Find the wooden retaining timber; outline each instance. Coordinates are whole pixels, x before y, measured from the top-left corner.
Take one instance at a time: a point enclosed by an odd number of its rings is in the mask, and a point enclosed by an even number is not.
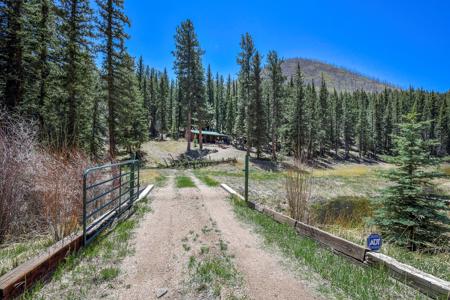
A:
[[[57,265],[62,261],[70,254],[81,248],[83,241],[83,234],[82,233],[63,239],[52,246],[44,253],[22,264],[4,275],[0,279],[0,299],[11,299],[18,296],[31,287],[39,280],[45,280],[49,278],[52,271],[56,269]]]
[[[51,246],[43,253],[27,261],[0,277],[0,299],[4,300],[11,299],[19,296],[25,291],[33,286],[37,281],[44,281],[50,278],[52,273],[62,261],[64,261],[70,254],[79,250],[83,245],[83,233],[79,233],[67,237]],[[141,192],[135,203],[145,198],[153,188],[153,185],[149,185]],[[114,213],[88,233],[89,236],[94,234],[96,229],[104,224],[107,224],[112,218],[116,218]]]
[[[249,207],[269,216],[279,223],[286,224],[294,228],[299,235],[305,236],[317,241],[322,245],[330,248],[337,254],[342,255],[347,258],[356,263],[374,267],[383,266],[387,267],[391,276],[408,285],[418,290],[424,294],[432,298],[445,299],[450,300],[450,282],[436,277],[405,264],[399,262],[393,258],[380,253],[372,252],[366,248],[304,223],[300,222],[253,201],[247,201]],[[235,196],[244,201],[244,197],[225,184],[221,184],[221,187],[230,194]]]
[[[393,258],[381,253],[371,252],[367,252],[367,260],[370,265],[381,266],[387,267],[392,277],[417,289],[432,298],[443,298],[450,299],[450,282],[444,280],[419,270],[411,266],[399,262]]]

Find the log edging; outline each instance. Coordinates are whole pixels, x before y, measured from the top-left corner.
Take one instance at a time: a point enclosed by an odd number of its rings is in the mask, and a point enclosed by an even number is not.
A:
[[[426,273],[406,264],[401,263],[389,256],[376,252],[372,252],[368,249],[352,242],[336,236],[313,226],[295,220],[261,204],[253,201],[248,201],[247,204],[250,208],[254,209],[272,218],[278,223],[285,224],[295,229],[298,234],[312,239],[318,242],[323,246],[331,248],[333,252],[342,255],[359,264],[375,267],[383,266],[387,268],[392,277],[406,284],[432,298],[445,299],[450,300],[450,282]],[[244,197],[225,184],[221,184],[221,187],[230,194],[236,196],[241,200],[245,201]]]

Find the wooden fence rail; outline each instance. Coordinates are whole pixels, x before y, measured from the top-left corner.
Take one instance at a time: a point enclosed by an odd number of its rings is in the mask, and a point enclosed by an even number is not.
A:
[[[450,300],[450,282],[421,271],[411,266],[399,262],[393,258],[380,253],[372,252],[366,248],[312,226],[295,220],[260,204],[249,200],[247,203],[249,207],[258,211],[272,218],[279,223],[286,224],[295,229],[298,234],[310,238],[331,249],[336,253],[342,255],[359,264],[363,264],[366,266],[383,266],[387,267],[392,277],[418,290],[428,296],[432,298],[446,299]],[[242,200],[245,200],[243,196],[239,194],[226,184],[221,184],[221,187],[230,194],[237,197]]]

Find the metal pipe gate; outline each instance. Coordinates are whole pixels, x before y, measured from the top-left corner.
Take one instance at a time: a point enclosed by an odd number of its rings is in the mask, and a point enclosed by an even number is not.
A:
[[[140,188],[139,180],[140,172],[140,167],[139,160],[131,160],[118,163],[104,165],[86,169],[83,174],[83,242],[86,247],[92,240],[117,218],[121,216],[126,211],[133,206],[133,203],[138,199]]]

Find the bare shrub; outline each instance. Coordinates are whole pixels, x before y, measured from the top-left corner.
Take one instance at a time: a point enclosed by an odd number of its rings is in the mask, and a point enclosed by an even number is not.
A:
[[[18,234],[24,232],[25,228],[29,228],[36,224],[36,219],[29,216],[34,214],[33,209],[36,203],[28,202],[27,198],[30,194],[30,186],[32,183],[33,176],[29,176],[34,172],[34,164],[37,154],[35,150],[36,138],[35,131],[32,129],[33,123],[27,123],[22,120],[15,119],[4,112],[0,111],[0,242],[4,241],[7,235],[13,232]]]
[[[87,157],[77,151],[63,151],[56,153],[40,146],[37,140],[36,129],[33,122],[12,116],[0,111],[0,244],[8,237],[39,232],[51,233],[56,240],[60,239],[74,231],[80,225],[82,210],[82,173],[91,163]]]
[[[308,223],[310,218],[309,209],[309,204],[311,197],[311,191],[313,183],[312,172],[304,162],[302,158],[295,161],[295,166],[288,169],[286,177],[286,191],[289,208],[289,212],[291,217],[302,222]]]
[[[52,154],[50,153],[43,153],[42,160],[45,166],[42,170],[42,174],[37,179],[34,188],[40,198],[42,205],[42,216],[50,231],[53,235],[55,240],[61,239],[76,230],[81,222],[82,202],[82,173],[90,164],[89,158],[76,151],[64,151]]]

